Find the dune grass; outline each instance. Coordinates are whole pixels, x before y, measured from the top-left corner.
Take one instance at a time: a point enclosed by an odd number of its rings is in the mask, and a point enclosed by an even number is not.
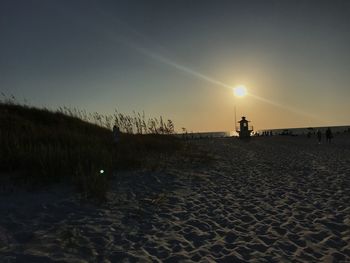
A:
[[[112,134],[110,129],[111,123],[91,123],[72,111],[65,110],[53,111],[26,106],[7,101],[8,102],[0,102],[0,175],[10,177],[11,181],[15,183],[32,187],[41,187],[51,183],[66,181],[73,183],[82,195],[87,198],[96,198],[100,200],[104,199],[108,186],[108,180],[117,171],[123,169],[139,169],[148,165],[146,160],[150,153],[157,155],[174,152],[180,149],[182,144],[179,139],[168,135],[173,132],[173,125],[172,121],[164,122],[161,117],[159,121],[150,118],[147,122],[140,114],[130,117],[118,113],[114,117],[114,123],[120,125],[122,131],[120,143],[114,144]],[[95,114],[97,120],[101,120],[104,116]],[[111,117],[106,118],[105,119],[111,122]],[[131,134],[136,131],[140,133]],[[100,170],[104,171],[103,175]]]

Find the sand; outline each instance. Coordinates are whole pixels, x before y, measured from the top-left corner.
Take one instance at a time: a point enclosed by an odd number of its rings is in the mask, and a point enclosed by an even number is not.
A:
[[[248,143],[231,138],[211,139],[188,142],[208,151],[213,158],[206,156],[193,161],[182,158],[168,158],[158,171],[140,171],[117,173],[112,183],[107,203],[100,205],[79,201],[69,189],[59,186],[35,193],[21,191],[0,194],[0,262],[350,262],[350,135],[338,135],[332,144],[318,144],[314,138],[280,136],[260,138],[254,138]]]

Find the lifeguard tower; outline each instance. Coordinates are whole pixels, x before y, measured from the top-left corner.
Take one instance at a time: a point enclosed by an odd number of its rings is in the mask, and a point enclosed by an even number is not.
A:
[[[239,135],[239,138],[243,139],[246,138],[250,138],[251,133],[253,130],[253,126],[249,126],[249,122],[251,121],[246,120],[246,117],[242,116],[242,119],[237,123],[239,123],[239,127],[240,128],[236,127],[236,131]]]

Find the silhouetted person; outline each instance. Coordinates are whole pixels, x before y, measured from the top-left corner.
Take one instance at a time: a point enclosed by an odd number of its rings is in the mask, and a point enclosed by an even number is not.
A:
[[[322,134],[320,130],[318,130],[317,133],[318,142],[320,145],[321,142]]]
[[[329,143],[331,143],[331,138],[332,140],[333,136],[332,132],[330,128],[327,128],[326,133],[326,141]]]
[[[118,128],[115,124],[113,127],[113,139],[114,143],[118,143],[120,139],[120,133],[119,126]]]

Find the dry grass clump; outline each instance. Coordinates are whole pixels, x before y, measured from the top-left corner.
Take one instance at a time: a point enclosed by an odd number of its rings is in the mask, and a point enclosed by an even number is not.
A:
[[[152,155],[158,156],[164,153],[171,153],[181,148],[181,143],[179,139],[168,135],[175,131],[171,121],[163,122],[162,118],[145,120],[141,115],[136,114],[132,117],[117,114],[114,118],[115,123],[121,127],[121,139],[118,144],[113,143],[112,131],[106,127],[111,127],[111,117],[102,118],[99,114],[95,114],[94,120],[86,121],[86,117],[81,111],[64,109],[53,111],[20,105],[11,99],[0,101],[0,176],[12,176],[11,180],[16,184],[27,185],[34,188],[57,182],[68,181],[74,184],[84,197],[91,198],[104,199],[108,186],[108,179],[117,169],[137,169],[146,165],[146,157]],[[99,173],[102,168],[104,173]],[[102,119],[108,121],[102,123]]]

